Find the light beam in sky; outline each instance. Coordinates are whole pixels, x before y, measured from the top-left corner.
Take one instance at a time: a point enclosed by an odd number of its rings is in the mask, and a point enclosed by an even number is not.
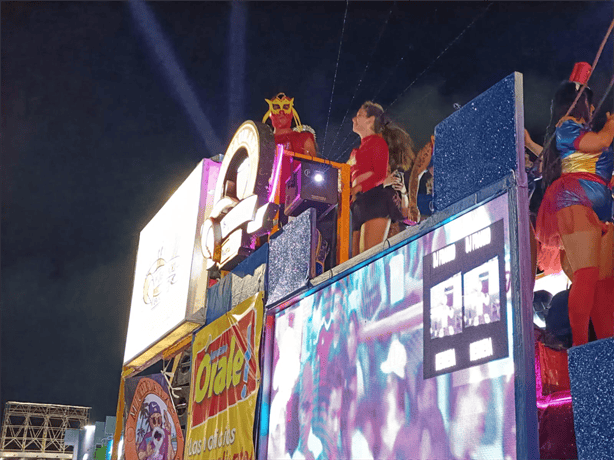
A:
[[[245,62],[246,62],[245,39],[245,34],[247,23],[246,3],[239,1],[233,1],[230,19],[230,39],[228,45],[229,69],[229,80],[230,84],[229,95],[229,121],[230,135],[232,135],[243,121],[243,116],[242,109],[244,102]]]
[[[165,77],[175,91],[178,101],[186,111],[189,117],[209,151],[209,157],[224,153],[221,142],[215,133],[211,124],[205,115],[189,82],[185,73],[176,59],[172,48],[165,38],[161,29],[150,9],[143,0],[130,0],[129,4],[133,16],[148,45],[159,60]]]

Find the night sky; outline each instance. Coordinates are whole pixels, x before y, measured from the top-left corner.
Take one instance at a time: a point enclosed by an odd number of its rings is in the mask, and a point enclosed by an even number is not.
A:
[[[389,110],[390,116],[409,132],[419,148],[430,138],[435,126],[455,110],[516,70],[524,74],[525,124],[536,141],[541,141],[549,118],[549,102],[558,82],[567,78],[576,60],[592,62],[614,13],[611,2],[268,2],[1,2],[2,213],[1,242],[1,402],[18,401],[92,406],[91,421],[115,414],[139,233],[202,158],[223,153],[235,130],[245,119],[260,121],[268,108],[265,100],[281,90],[293,98],[302,122],[314,127],[323,157],[345,162],[359,137],[351,132],[351,119],[363,101],[373,99]],[[590,83],[600,98],[614,68],[611,37]]]

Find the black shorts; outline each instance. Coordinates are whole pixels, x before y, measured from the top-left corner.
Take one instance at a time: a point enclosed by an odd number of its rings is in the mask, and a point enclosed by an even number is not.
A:
[[[377,218],[389,218],[394,221],[403,220],[402,214],[399,208],[395,203],[394,196],[398,193],[391,187],[384,187],[380,185],[371,189],[364,193],[357,193],[355,201],[351,204],[352,222],[352,231],[359,231],[362,225],[368,221]]]

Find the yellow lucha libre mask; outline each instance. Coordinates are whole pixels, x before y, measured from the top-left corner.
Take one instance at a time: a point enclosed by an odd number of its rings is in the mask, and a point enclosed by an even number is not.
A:
[[[269,114],[278,114],[282,111],[288,114],[292,113],[293,105],[294,98],[289,98],[283,93],[279,93],[273,100],[264,99],[269,105]]]
[[[278,93],[274,99],[270,100],[265,98],[265,101],[269,104],[269,109],[264,116],[262,121],[265,122],[270,116],[274,127],[281,128],[290,127],[292,118],[293,118],[300,130],[301,125],[299,116],[293,106],[294,98],[289,98],[283,93]]]

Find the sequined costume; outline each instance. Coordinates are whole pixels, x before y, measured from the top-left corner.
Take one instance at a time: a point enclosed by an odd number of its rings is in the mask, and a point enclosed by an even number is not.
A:
[[[538,213],[536,227],[536,238],[545,246],[555,248],[561,248],[561,239],[557,222],[556,213],[564,208],[575,205],[580,205],[592,208],[595,213],[594,225],[601,225],[599,221],[604,222],[612,221],[612,198],[609,184],[612,174],[614,163],[614,154],[611,147],[599,153],[587,153],[579,151],[579,145],[583,136],[590,131],[589,127],[572,118],[567,118],[556,130],[556,144],[561,156],[562,173],[560,178],[553,182],[548,188],[545,193]]]
[[[556,160],[560,164],[560,177],[552,182],[545,193],[538,213],[536,225],[536,238],[542,243],[537,261],[547,274],[564,261],[572,280],[568,303],[568,314],[572,332],[572,346],[588,343],[589,320],[592,320],[597,338],[611,337],[614,333],[614,278],[612,274],[612,223],[612,199],[609,183],[612,175],[614,155],[610,146],[614,139],[614,117],[608,115],[605,125],[599,132],[594,133],[583,121],[591,118],[591,108],[592,94],[586,86],[591,68],[587,63],[577,63],[569,80],[559,85],[552,102],[551,126],[556,126],[554,131],[548,130],[554,137],[555,145],[545,145],[545,175],[556,174]],[[585,69],[587,74],[578,78],[577,69]],[[560,258],[560,252],[564,249],[566,257]],[[590,151],[580,151],[581,145]],[[588,90],[585,96],[581,88]]]

